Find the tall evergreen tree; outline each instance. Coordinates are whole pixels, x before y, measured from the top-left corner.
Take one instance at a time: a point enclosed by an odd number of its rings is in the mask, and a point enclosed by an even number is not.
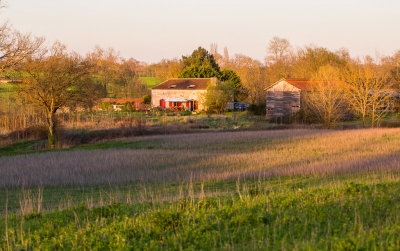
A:
[[[205,48],[199,47],[198,49],[193,51],[193,53],[189,56],[182,56],[182,61],[185,68],[192,67],[200,67],[211,68],[218,72],[219,72],[220,68],[218,64],[216,62],[213,55],[209,53]]]

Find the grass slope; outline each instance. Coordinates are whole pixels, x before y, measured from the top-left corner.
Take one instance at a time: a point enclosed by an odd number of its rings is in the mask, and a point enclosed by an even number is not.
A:
[[[140,79],[146,83],[149,88],[152,88],[157,85],[161,83],[162,81],[155,77],[140,77]]]
[[[0,250],[51,250],[93,249],[104,250],[328,250],[400,250],[400,174],[399,169],[400,129],[376,129],[347,131],[299,130],[212,133],[143,137],[97,144],[90,149],[61,152],[48,152],[2,158],[0,202],[6,206],[0,218]]]

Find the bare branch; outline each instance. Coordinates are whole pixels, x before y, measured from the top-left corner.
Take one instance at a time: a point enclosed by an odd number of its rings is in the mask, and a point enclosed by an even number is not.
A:
[[[44,51],[43,45],[45,40],[43,37],[35,37],[30,34],[23,34],[17,31],[13,30],[9,24],[5,22],[0,28],[0,70],[11,68],[21,63],[25,60],[30,57],[34,57],[36,54],[41,55]]]

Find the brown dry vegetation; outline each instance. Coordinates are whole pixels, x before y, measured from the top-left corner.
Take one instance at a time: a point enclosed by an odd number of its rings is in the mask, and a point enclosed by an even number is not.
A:
[[[400,129],[365,129],[363,130],[333,131],[329,130],[290,130],[201,133],[181,135],[163,135],[125,139],[121,144],[125,147],[116,149],[75,150],[32,154],[1,158],[0,177],[0,187],[43,186],[64,186],[77,185],[82,186],[102,184],[122,184],[144,182],[182,182],[190,180],[217,180],[258,177],[306,175],[320,175],[361,172],[375,172],[400,170]]]

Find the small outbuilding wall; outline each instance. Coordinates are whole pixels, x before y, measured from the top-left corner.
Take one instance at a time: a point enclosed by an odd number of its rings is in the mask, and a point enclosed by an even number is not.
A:
[[[266,115],[267,119],[272,119],[282,117],[296,113],[300,111],[301,107],[301,99],[302,91],[307,90],[307,84],[309,81],[309,79],[281,79],[269,87],[265,89],[266,93]]]

